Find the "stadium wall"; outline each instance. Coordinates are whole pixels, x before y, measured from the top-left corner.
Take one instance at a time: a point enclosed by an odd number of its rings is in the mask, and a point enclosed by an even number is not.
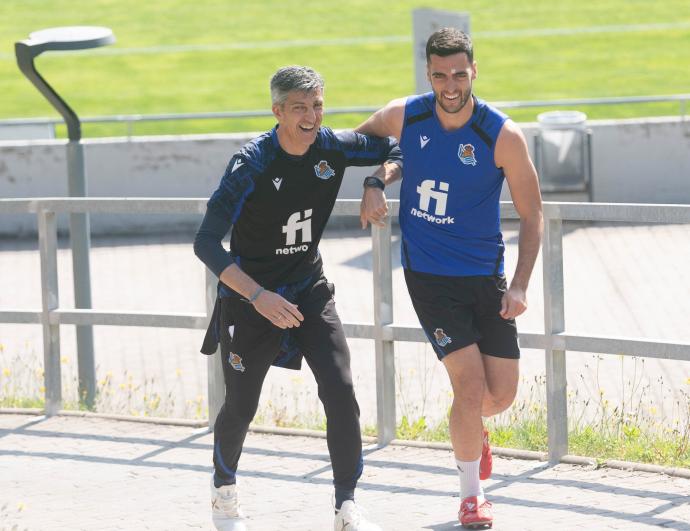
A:
[[[247,134],[208,135],[91,139],[84,141],[89,195],[96,197],[208,197],[215,189],[229,159],[253,134]],[[677,118],[652,118],[644,119],[588,122],[593,134],[593,201],[600,202],[690,204],[690,121]],[[0,141],[0,198],[64,196],[68,193],[64,140]],[[143,229],[161,231],[188,230],[198,224],[199,216],[126,216],[92,216],[92,233],[97,234],[132,233]],[[6,215],[0,217],[0,236],[26,236],[36,231],[35,215]],[[361,194],[361,180],[370,172],[370,168],[350,168],[346,174],[339,198],[358,199]],[[521,124],[531,150],[538,126],[531,124]],[[397,198],[398,187],[388,189],[388,197]],[[67,226],[67,219],[59,219],[59,227],[64,231]],[[573,195],[572,200],[582,200],[581,196]],[[505,188],[503,198],[510,198]],[[561,194],[557,199],[569,200]]]

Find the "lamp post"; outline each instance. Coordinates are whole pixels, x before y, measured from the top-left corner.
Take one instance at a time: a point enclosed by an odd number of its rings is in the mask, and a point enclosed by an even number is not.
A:
[[[15,53],[19,69],[39,91],[64,118],[68,132],[67,155],[68,185],[68,196],[73,197],[85,197],[87,193],[83,146],[81,142],[81,126],[78,116],[36,70],[34,59],[44,51],[62,51],[81,50],[103,46],[116,42],[112,30],[104,27],[75,26],[44,29],[30,34],[28,39],[15,43]],[[75,308],[91,308],[90,269],[89,251],[90,245],[89,217],[87,213],[71,213],[70,218],[70,241],[72,253],[75,303]],[[92,326],[76,326],[77,336],[77,345],[79,392],[80,401],[91,409],[95,399],[96,385]]]

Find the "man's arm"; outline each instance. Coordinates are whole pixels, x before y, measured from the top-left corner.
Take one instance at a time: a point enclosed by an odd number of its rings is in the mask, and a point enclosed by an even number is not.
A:
[[[253,190],[252,170],[245,164],[239,166],[234,163],[240,159],[236,156],[231,160],[218,188],[209,201],[206,213],[194,240],[194,252],[203,263],[225,284],[251,302],[258,312],[280,328],[291,328],[299,325],[303,318],[297,307],[276,293],[266,291],[236,264],[232,255],[223,248],[222,241],[240,214],[244,200]]]
[[[497,139],[495,157],[497,166],[503,168],[508,183],[515,208],[520,218],[518,253],[518,259],[514,275],[509,288],[503,297],[500,315],[505,319],[511,319],[523,313],[527,307],[526,293],[530,277],[539,251],[543,229],[542,204],[537,173],[529,155],[525,138],[518,126],[509,119],[504,125]]]
[[[220,280],[232,289],[243,296],[252,304],[259,313],[279,328],[289,328],[298,327],[304,318],[296,305],[291,303],[275,292],[265,290],[239,267],[235,262],[220,273]]]
[[[406,98],[394,100],[372,115],[354,130],[359,133],[383,137],[390,136],[394,137],[399,141],[401,136]],[[362,229],[366,228],[368,222],[383,227],[388,213],[388,208],[384,191],[376,188],[364,188],[360,209],[360,218]],[[400,165],[387,163],[378,168],[373,175],[379,178],[388,186],[402,177]]]
[[[355,129],[356,132],[381,137],[393,136],[399,141],[401,136],[404,117],[405,105],[408,98],[400,98],[391,101],[385,106],[377,111]]]

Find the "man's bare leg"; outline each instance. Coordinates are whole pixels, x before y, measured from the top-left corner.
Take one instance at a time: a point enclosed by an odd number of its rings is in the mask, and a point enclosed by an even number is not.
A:
[[[505,410],[511,406],[516,396],[519,378],[519,359],[513,359],[503,358],[482,354],[486,386],[483,397],[482,412],[482,417],[489,417],[497,414]]]

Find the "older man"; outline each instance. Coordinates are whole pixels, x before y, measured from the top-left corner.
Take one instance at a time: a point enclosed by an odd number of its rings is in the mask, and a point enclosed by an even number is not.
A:
[[[354,490],[363,467],[358,405],[353,390],[349,351],[333,299],[334,289],[324,276],[318,245],[332,210],[347,166],[369,166],[391,160],[365,181],[366,195],[383,188],[383,179],[398,170],[399,152],[394,141],[350,132],[336,133],[321,125],[323,114],[323,79],[308,67],[292,66],[279,69],[271,79],[272,110],[278,123],[272,130],[251,141],[232,157],[220,185],[209,201],[207,211],[195,241],[195,254],[220,278],[219,298],[202,352],[213,353],[220,341],[226,389],[226,399],[215,423],[212,495],[212,518],[218,530],[246,530],[246,523],[239,508],[236,481],[237,466],[248,427],[256,411],[263,381],[271,364],[298,369],[303,356],[314,374],[327,419],[327,441],[333,469],[335,492],[335,530],[379,530],[364,518],[354,500]],[[232,227],[229,254],[220,242]],[[380,210],[372,210],[369,221],[380,222]]]

